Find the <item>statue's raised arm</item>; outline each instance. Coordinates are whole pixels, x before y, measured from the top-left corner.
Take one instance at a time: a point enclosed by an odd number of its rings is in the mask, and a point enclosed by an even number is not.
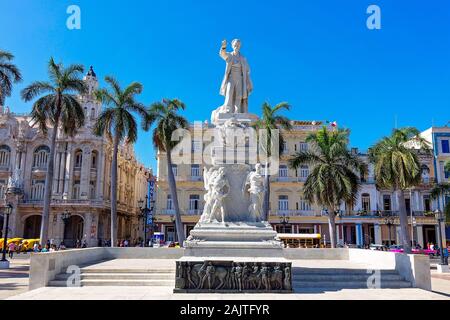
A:
[[[225,60],[227,60],[228,56],[226,52],[227,44],[227,40],[223,40],[221,46],[219,53],[220,56]]]

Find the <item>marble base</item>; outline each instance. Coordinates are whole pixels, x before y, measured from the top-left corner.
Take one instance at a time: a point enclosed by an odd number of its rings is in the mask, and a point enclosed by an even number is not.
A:
[[[10,262],[6,260],[7,261],[0,261],[0,269],[9,269],[10,267]]]
[[[283,258],[231,258],[227,259],[219,257],[184,257],[176,261],[176,279],[174,293],[235,293],[239,292],[252,293],[292,293],[292,263]]]
[[[185,250],[185,256],[194,257],[206,257],[210,256],[225,257],[283,257],[283,247],[282,242],[278,240],[276,230],[275,232],[268,222],[241,223],[198,223],[195,228],[191,231],[189,238],[184,242]]]
[[[241,123],[245,123],[250,124],[255,122],[258,120],[258,116],[254,114],[248,113],[218,113],[215,119],[214,124],[216,125],[220,125],[233,118],[240,122]]]

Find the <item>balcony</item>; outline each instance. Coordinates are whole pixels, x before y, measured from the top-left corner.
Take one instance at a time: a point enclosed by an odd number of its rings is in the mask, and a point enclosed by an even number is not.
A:
[[[189,211],[188,209],[186,213],[189,215],[201,215],[203,213],[203,209],[190,209]]]
[[[9,172],[11,167],[9,166],[11,165],[0,165],[0,172]]]
[[[189,176],[188,179],[190,181],[196,182],[201,181],[203,181],[203,176]]]
[[[159,209],[161,210],[156,210],[156,214],[165,215],[173,215],[175,214],[175,210],[173,209]]]
[[[270,215],[281,216],[320,216],[320,213],[313,210],[277,210],[275,211],[270,211]]]

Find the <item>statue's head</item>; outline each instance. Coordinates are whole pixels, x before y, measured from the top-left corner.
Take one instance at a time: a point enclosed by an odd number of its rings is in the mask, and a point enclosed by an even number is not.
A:
[[[255,169],[256,173],[260,173],[261,165],[260,163],[256,163],[255,165]]]
[[[239,39],[235,39],[233,40],[232,40],[231,44],[234,51],[239,52],[240,50],[241,45],[241,41]]]

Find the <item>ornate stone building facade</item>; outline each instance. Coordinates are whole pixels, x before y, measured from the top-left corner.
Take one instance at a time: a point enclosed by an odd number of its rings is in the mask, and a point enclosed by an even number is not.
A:
[[[309,145],[305,141],[309,134],[321,128],[325,123],[318,121],[292,121],[293,131],[282,133],[285,141],[280,157],[279,173],[271,176],[270,213],[270,222],[279,233],[321,234],[322,241],[329,242],[328,217],[322,208],[311,206],[302,195],[302,190],[310,169],[306,166],[293,170],[288,165],[288,160],[295,152],[308,149]],[[339,245],[349,244],[358,245],[399,243],[399,231],[398,204],[396,195],[391,190],[379,190],[376,186],[373,171],[373,166],[369,164],[369,171],[366,177],[361,177],[362,187],[355,203],[351,206],[342,206],[336,221],[337,236]],[[433,156],[418,152],[422,163],[422,181],[421,185],[405,193],[406,205],[409,215],[413,217],[413,227],[408,229],[414,233],[413,240],[423,246],[430,242],[436,243],[437,224],[433,212],[438,206],[438,202],[431,198],[430,192],[435,182],[435,169]],[[204,205],[203,164],[175,164],[173,168],[177,184],[178,198],[186,236],[199,220]],[[167,181],[166,153],[158,153],[158,179],[155,220],[161,232],[165,233],[165,239],[171,241],[175,239],[174,209]],[[193,139],[192,144],[193,155],[201,152],[201,144]],[[368,156],[353,149],[363,160],[369,163]],[[203,130],[207,129],[208,125],[203,124]]]
[[[101,110],[101,105],[94,100],[93,93],[98,86],[97,78],[91,67],[85,78],[89,89],[88,93],[80,98],[85,111],[85,126],[73,137],[65,136],[60,130],[57,137],[49,232],[49,238],[57,244],[64,240],[67,246],[73,246],[77,240],[86,240],[88,246],[103,245],[104,241],[110,239],[110,197],[111,143],[105,138],[93,135],[92,129],[96,119]],[[48,161],[51,129],[46,137],[32,124],[30,116],[12,113],[8,108],[0,109],[0,198],[5,206],[6,202],[13,204],[14,209],[10,219],[10,237],[39,238],[45,181]],[[136,160],[132,145],[122,144],[119,149],[118,166],[118,238],[134,241],[143,236],[143,222],[139,215],[138,200],[144,199],[148,192],[148,182],[152,171]],[[15,172],[19,175],[22,195],[9,196],[4,201],[9,177]]]

